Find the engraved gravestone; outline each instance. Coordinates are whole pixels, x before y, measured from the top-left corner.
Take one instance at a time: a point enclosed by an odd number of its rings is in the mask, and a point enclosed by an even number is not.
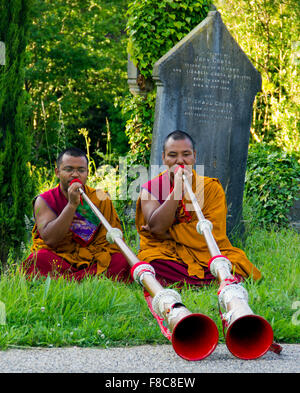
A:
[[[196,165],[204,165],[204,175],[218,178],[221,182],[226,193],[228,207],[227,224],[228,233],[239,226],[241,221],[243,192],[253,104],[255,96],[261,87],[261,79],[260,75],[224,25],[218,11],[211,11],[206,18],[183,39],[159,60],[155,63],[152,75],[157,87],[157,94],[151,153],[151,165],[162,165],[162,159],[161,155],[164,138],[171,132],[178,129],[189,133],[195,139],[197,155]]]

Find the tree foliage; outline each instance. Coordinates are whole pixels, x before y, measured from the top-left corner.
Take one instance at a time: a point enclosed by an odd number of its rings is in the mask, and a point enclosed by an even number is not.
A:
[[[0,260],[5,266],[9,251],[12,247],[17,253],[22,243],[26,238],[26,214],[31,214],[31,199],[33,195],[33,189],[28,164],[31,147],[31,139],[28,124],[29,100],[24,88],[24,61],[30,10],[32,0],[11,0],[8,4],[6,0],[0,0],[0,40],[5,43],[6,51],[6,59],[5,66],[0,66],[0,144],[1,148],[0,155],[0,235],[1,239],[0,248]]]
[[[67,144],[76,144],[85,149],[83,138],[78,135],[78,130],[84,128],[88,130],[93,151],[105,149],[107,136],[107,120],[112,134],[113,147],[119,152],[127,151],[127,139],[123,127],[122,118],[116,102],[127,90],[126,74],[127,56],[126,52],[125,15],[128,0],[76,0],[34,0],[33,21],[30,30],[30,44],[28,48],[26,79],[26,87],[32,98],[33,108],[31,119],[35,145],[33,161],[40,166],[53,161],[59,151]]]
[[[263,82],[262,92],[257,95],[254,105],[253,122],[251,131],[252,135],[252,141],[273,143],[287,151],[299,151],[299,119],[299,98],[300,80],[299,76],[300,62],[300,44],[299,39],[300,27],[299,23],[300,15],[300,4],[298,0],[243,0],[239,1],[229,0],[218,0],[214,2],[221,13],[224,22],[262,76]]]

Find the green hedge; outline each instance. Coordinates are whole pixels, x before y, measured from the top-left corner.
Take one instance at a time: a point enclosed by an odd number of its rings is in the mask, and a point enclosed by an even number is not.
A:
[[[297,197],[299,190],[299,178],[300,170],[299,157],[293,154],[289,154],[271,145],[264,143],[259,143],[250,146],[249,151],[247,166],[245,189],[245,197],[255,211],[256,216],[260,223],[267,226],[271,224],[286,225],[288,222],[288,213]]]

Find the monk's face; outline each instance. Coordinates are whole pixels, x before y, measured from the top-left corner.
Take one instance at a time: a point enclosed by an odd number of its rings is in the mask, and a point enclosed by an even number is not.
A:
[[[168,166],[171,173],[173,172],[175,168],[179,165],[190,166],[191,169],[195,163],[196,159],[196,153],[193,149],[192,144],[189,139],[175,140],[171,137],[167,141],[165,145],[165,150],[162,155],[163,163]]]
[[[88,166],[86,158],[84,156],[76,157],[71,156],[67,154],[64,154],[61,161],[59,167],[55,169],[56,176],[59,178],[61,187],[64,192],[67,192],[70,185],[70,183],[73,179],[77,178],[84,184],[86,183],[88,175]]]

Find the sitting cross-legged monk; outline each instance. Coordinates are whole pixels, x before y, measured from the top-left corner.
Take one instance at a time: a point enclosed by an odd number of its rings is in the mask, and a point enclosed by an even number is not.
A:
[[[132,281],[130,274],[130,266],[115,244],[110,244],[106,239],[106,230],[92,211],[86,201],[82,200],[80,196],[79,187],[84,187],[85,193],[101,212],[108,222],[114,227],[121,229],[120,222],[111,200],[103,190],[96,190],[86,185],[88,174],[88,160],[86,156],[81,150],[72,147],[62,152],[58,157],[55,172],[59,180],[58,186],[43,193],[34,199],[34,213],[35,223],[32,233],[33,242],[30,255],[22,264],[22,269],[28,275],[36,275],[56,277],[61,276],[79,281],[87,275],[98,275],[103,273],[108,277],[128,282]],[[83,184],[76,181],[72,183],[76,178]]]
[[[227,211],[225,193],[218,179],[206,177],[200,177],[192,168],[195,163],[196,155],[193,139],[186,133],[181,131],[175,131],[166,137],[163,148],[162,159],[168,169],[143,185],[136,207],[136,226],[140,236],[140,250],[138,255],[139,259],[149,263],[155,268],[157,280],[163,285],[169,285],[175,283],[179,286],[184,283],[196,286],[201,286],[211,283],[215,278],[208,269],[208,263],[211,257],[204,236],[199,235],[196,229],[198,219],[195,210],[190,208],[191,202],[184,190],[182,177],[184,173],[189,180],[205,218],[213,224],[212,233],[217,243],[221,253],[231,261],[233,268],[233,273],[238,281],[242,281],[244,277],[252,276],[255,280],[261,278],[261,273],[248,259],[244,252],[240,249],[232,246],[226,234],[226,215]]]

